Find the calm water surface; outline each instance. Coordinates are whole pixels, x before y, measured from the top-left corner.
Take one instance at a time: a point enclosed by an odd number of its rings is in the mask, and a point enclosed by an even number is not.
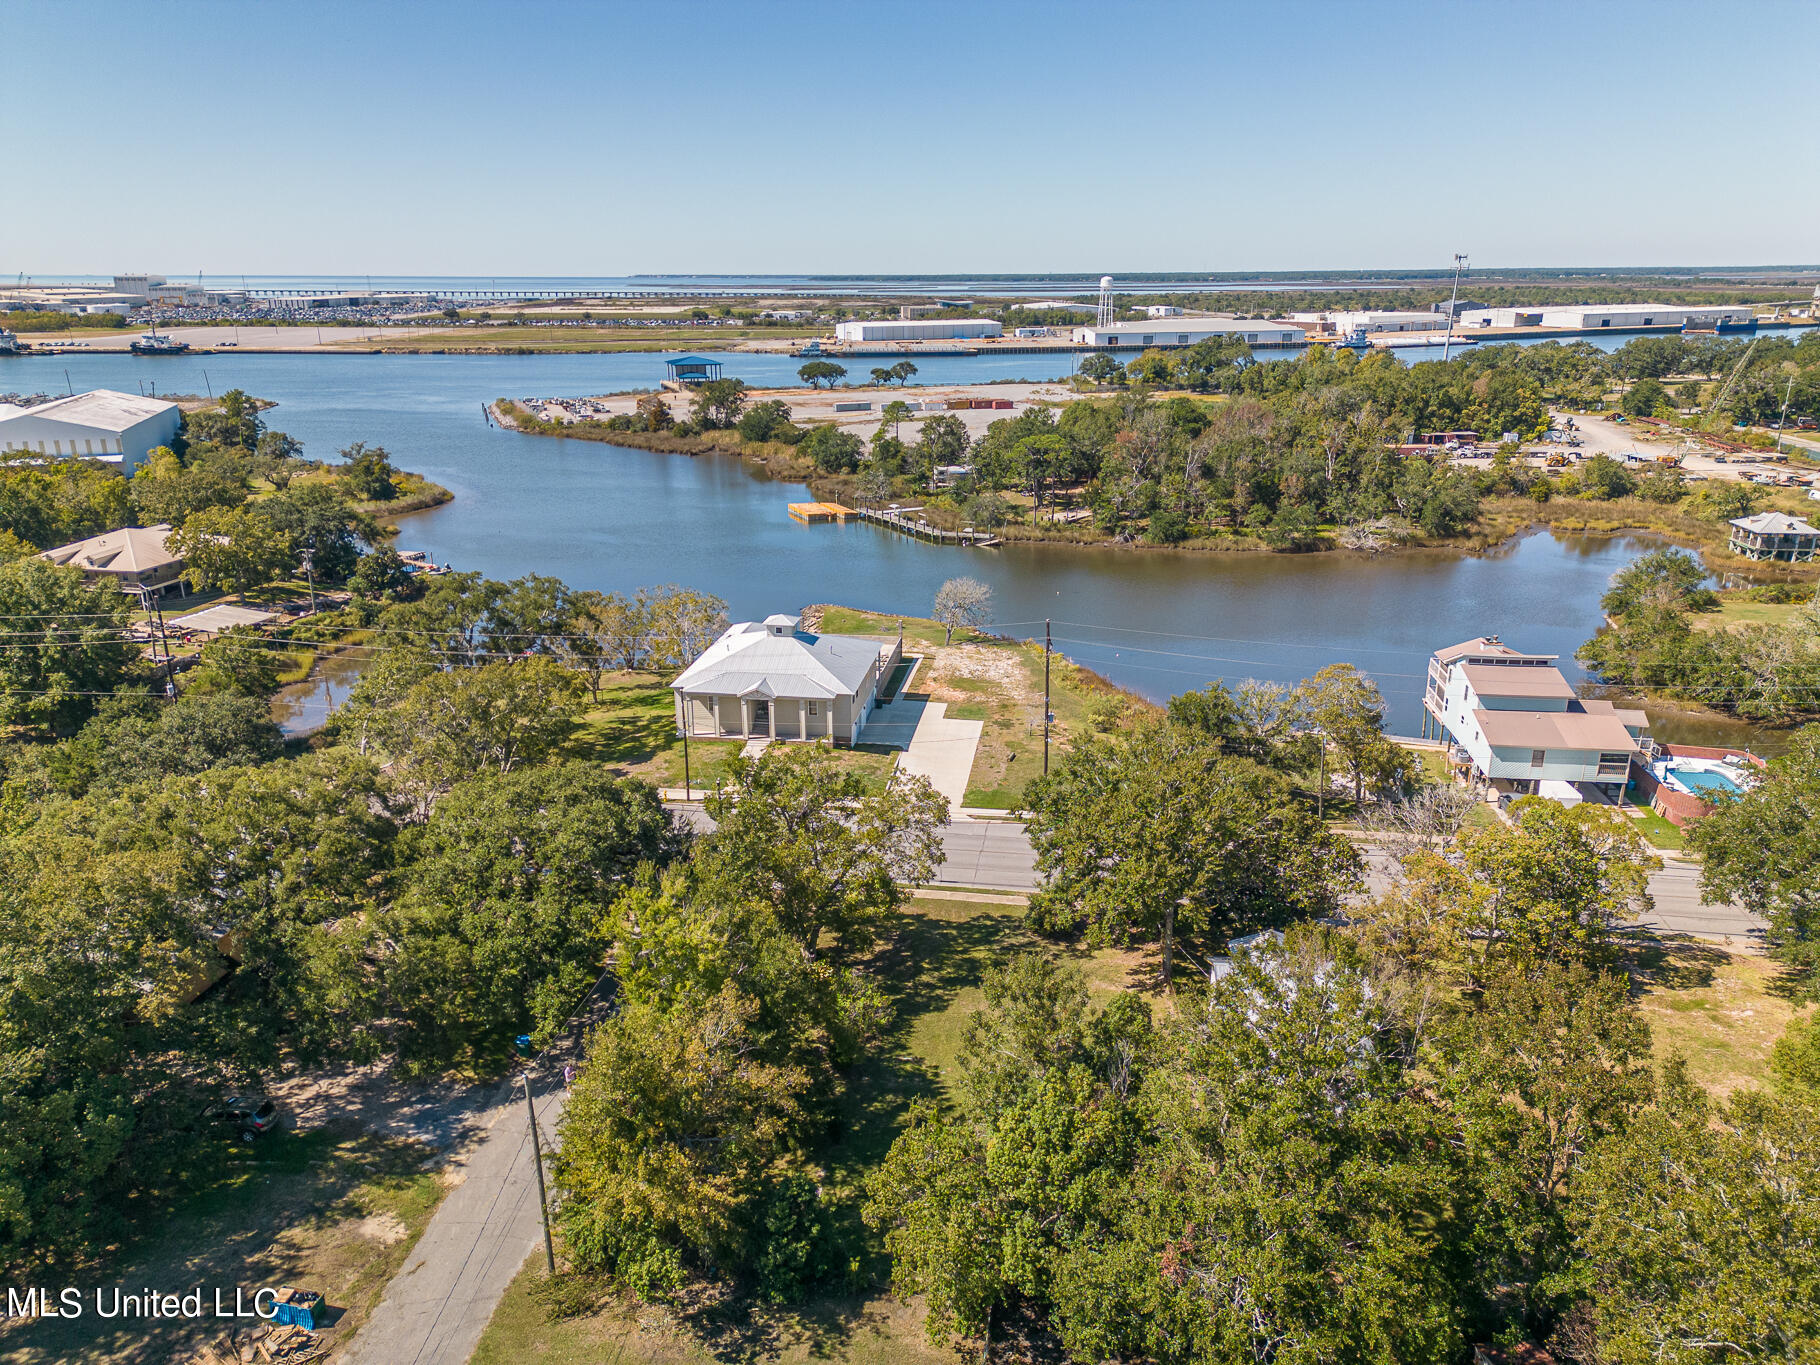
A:
[[[942,580],[967,573],[992,585],[1000,631],[1040,638],[1047,617],[1061,652],[1156,700],[1218,679],[1269,678],[1292,683],[1330,662],[1351,661],[1378,680],[1397,732],[1417,733],[1425,660],[1436,647],[1490,633],[1528,650],[1556,653],[1570,679],[1582,676],[1571,655],[1599,624],[1597,602],[1613,573],[1648,547],[1646,541],[1529,535],[1482,557],[1429,551],[1376,558],[1335,553],[1299,556],[1034,547],[965,550],[928,545],[867,526],[798,526],[784,504],[807,497],[804,486],[765,481],[731,458],[683,456],[498,431],[482,421],[481,404],[503,395],[596,393],[651,385],[662,370],[659,355],[525,357],[347,356],[68,357],[72,385],[184,392],[238,388],[279,402],[268,421],[303,441],[310,457],[329,457],[355,439],[385,445],[400,466],[422,472],[455,492],[454,503],[403,519],[402,547],[426,550],[437,560],[505,579],[533,571],[603,591],[679,582],[723,596],[737,619],[828,600],[884,612],[925,615]],[[1056,377],[1070,358],[1018,356],[918,361],[928,382]],[[349,686],[354,663],[347,658],[290,694],[289,729],[310,729]],[[43,389],[62,379],[63,359],[0,359],[0,391]],[[799,362],[786,357],[733,355],[728,370],[754,382],[785,383]]]

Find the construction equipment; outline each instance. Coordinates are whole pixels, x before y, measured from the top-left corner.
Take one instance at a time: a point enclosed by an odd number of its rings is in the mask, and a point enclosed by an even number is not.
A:
[[[1546,456],[1545,465],[1549,468],[1561,468],[1567,466],[1569,461],[1565,455],[1558,453],[1551,453]]]
[[[1709,415],[1719,410],[1746,367],[1755,348],[1763,334],[1759,333],[1751,341],[1735,366],[1719,389],[1703,410],[1703,415]]]

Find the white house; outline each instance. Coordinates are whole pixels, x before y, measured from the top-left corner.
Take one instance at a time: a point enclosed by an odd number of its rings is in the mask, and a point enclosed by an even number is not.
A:
[[[797,615],[773,614],[763,621],[733,624],[672,683],[678,734],[706,738],[766,738],[782,740],[827,740],[846,745],[856,743],[877,701],[879,690],[901,657],[901,639],[884,642],[858,637],[811,633],[800,629]]]
[[[57,458],[88,458],[118,466],[123,475],[131,476],[154,446],[168,445],[177,435],[182,417],[177,403],[116,391],[99,389],[0,415],[0,457],[33,454]]]
[[[1440,732],[1453,754],[1480,781],[1503,793],[1551,795],[1571,802],[1586,798],[1617,801],[1631,775],[1631,763],[1650,746],[1647,716],[1641,711],[1616,708],[1610,702],[1581,699],[1553,663],[1557,656],[1524,654],[1491,637],[1471,640],[1436,652],[1431,660],[1424,697],[1426,733]]]

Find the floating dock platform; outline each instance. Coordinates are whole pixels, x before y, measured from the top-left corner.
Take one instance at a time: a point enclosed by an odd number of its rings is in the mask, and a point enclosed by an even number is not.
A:
[[[791,517],[805,524],[813,524],[829,522],[843,523],[856,514],[853,510],[836,503],[824,502],[788,503],[787,509]]]

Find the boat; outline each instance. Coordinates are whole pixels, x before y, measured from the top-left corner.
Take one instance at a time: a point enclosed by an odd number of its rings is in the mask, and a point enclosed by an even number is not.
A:
[[[434,576],[447,574],[452,571],[448,565],[437,565],[427,552],[419,550],[403,550],[397,552],[402,567],[407,573],[415,575]]]
[[[153,327],[130,343],[129,348],[133,354],[146,356],[159,355],[179,355],[187,352],[191,349],[188,343],[167,335],[159,335]]]
[[[25,354],[28,349],[27,345],[19,340],[16,334],[0,328],[0,355],[15,356]]]
[[[1451,338],[1426,334],[1397,333],[1393,334],[1379,334],[1371,343],[1380,348],[1439,347],[1464,347],[1478,344],[1477,340],[1456,335]]]

